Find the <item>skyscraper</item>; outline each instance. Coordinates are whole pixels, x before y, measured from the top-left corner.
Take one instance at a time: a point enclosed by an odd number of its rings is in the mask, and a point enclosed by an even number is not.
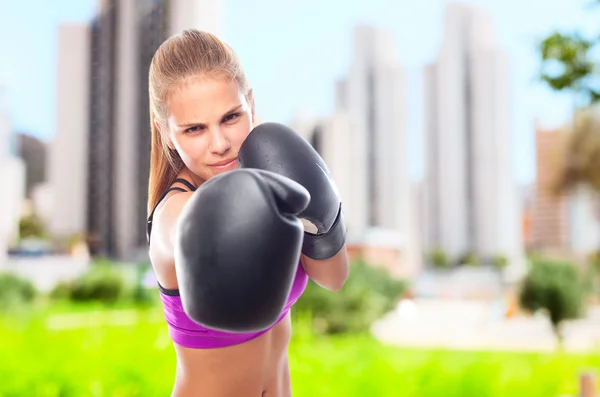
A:
[[[85,231],[92,255],[112,256],[117,239],[114,233],[115,221],[113,195],[115,191],[115,162],[116,150],[114,141],[116,133],[115,128],[116,88],[117,84],[116,67],[116,47],[118,40],[116,33],[118,19],[116,1],[112,0],[101,1],[99,15],[91,22],[91,44],[87,50],[91,60],[89,72],[89,123],[87,131],[87,146],[89,150],[87,169],[88,173],[87,186],[87,211]]]
[[[115,120],[113,149],[115,157],[113,163],[114,171],[112,177],[114,185],[111,218],[115,221],[109,233],[115,240],[106,245],[106,249],[114,256],[121,258],[132,258],[138,250],[146,245],[145,229],[147,190],[150,156],[150,130],[148,98],[148,70],[153,54],[159,46],[168,36],[170,1],[141,1],[128,0],[115,3],[114,12],[118,14],[117,37],[113,49],[115,53],[115,73],[117,84],[112,83],[115,91],[113,103],[115,110]]]
[[[598,249],[598,241],[600,241],[600,229],[598,225],[599,209],[593,193],[582,186],[568,193],[558,194],[552,188],[564,165],[572,129],[568,124],[557,128],[545,128],[536,123],[536,176],[535,193],[532,209],[532,248],[543,251],[550,252],[570,253],[577,255],[587,255]]]
[[[8,107],[6,103],[6,93],[0,84],[0,159],[4,159],[12,154],[11,142],[12,128],[10,121],[8,117]]]
[[[186,29],[195,28],[210,32],[216,34],[223,32],[223,21],[221,15],[221,9],[222,5],[221,1],[217,0],[163,0],[162,2],[169,10],[169,18],[167,22],[169,36],[180,32]]]
[[[427,229],[424,233],[428,249],[441,248],[453,259],[472,253],[489,260],[497,255],[507,256],[513,262],[521,259],[522,242],[517,201],[517,189],[512,176],[511,128],[510,79],[507,56],[494,39],[492,18],[489,14],[474,6],[463,4],[451,4],[446,8],[444,38],[437,60],[425,68],[427,185]]]
[[[36,185],[46,182],[47,162],[47,143],[29,134],[18,133],[16,137],[17,154],[24,162],[26,166],[26,194],[28,198],[30,198]]]
[[[25,195],[25,165],[21,159],[13,155],[11,147],[12,135],[12,129],[9,117],[4,106],[0,106],[0,183],[3,187],[3,191],[0,195],[0,268],[4,263],[7,252],[7,246],[18,237],[18,228],[22,205]],[[0,101],[5,98],[0,97]]]
[[[568,232],[569,242],[569,249],[574,255],[586,256],[598,251],[598,243],[600,240],[600,206],[598,203],[597,194],[589,189],[582,187],[574,191],[569,200],[569,219],[570,219]]]
[[[347,131],[341,139],[346,142],[349,155],[347,167],[352,180],[348,190],[348,208],[351,216],[347,222],[350,234],[360,234],[371,228],[380,228],[397,231],[404,235],[410,234],[410,188],[407,159],[405,98],[404,72],[397,61],[394,41],[391,32],[360,25],[355,29],[353,56],[349,72],[345,79],[338,82],[336,89],[336,107],[338,112],[345,112],[347,119]]]
[[[532,209],[532,246],[537,249],[567,250],[568,241],[568,228],[569,222],[568,199],[566,195],[555,195],[551,186],[556,180],[561,167],[564,156],[568,134],[565,128],[548,129],[541,127],[538,122],[535,127],[536,155],[536,178],[535,191]]]
[[[101,3],[100,15],[92,22],[92,37],[91,108],[89,145],[94,148],[90,156],[89,205],[87,230],[91,240],[91,250],[93,254],[132,259],[147,252],[145,231],[147,194],[151,143],[148,97],[148,71],[152,57],[162,42],[171,35],[188,28],[194,28],[219,33],[220,25],[219,2],[215,0],[126,0],[120,1],[106,0]]]
[[[354,31],[353,43],[354,47],[352,62],[347,76],[335,84],[335,110],[331,116],[319,119],[300,117],[292,123],[294,128],[310,142],[325,160],[337,185],[342,202],[348,234],[348,241],[369,258],[369,247],[379,252],[386,252],[384,261],[393,274],[406,274],[415,271],[420,265],[415,213],[412,208],[414,193],[409,177],[407,158],[405,92],[404,72],[396,58],[394,41],[391,32],[366,26],[359,26]]]
[[[88,130],[90,94],[89,86],[90,50],[90,33],[87,25],[68,24],[58,27],[57,103],[56,134],[49,146],[49,151],[47,160],[48,178],[52,197],[52,209],[49,221],[49,227],[53,234],[61,238],[83,233],[86,228],[88,205],[87,199],[88,183],[90,176],[88,163],[90,155],[97,152],[88,152]]]
[[[354,181],[352,174],[353,170],[350,151],[350,142],[347,138],[349,127],[348,116],[342,111],[337,111],[328,117],[316,118],[303,116],[294,118],[291,123],[291,127],[308,141],[324,160],[331,174],[342,201],[342,208],[344,213],[346,226],[350,228],[361,214],[357,214],[352,206],[352,189]]]

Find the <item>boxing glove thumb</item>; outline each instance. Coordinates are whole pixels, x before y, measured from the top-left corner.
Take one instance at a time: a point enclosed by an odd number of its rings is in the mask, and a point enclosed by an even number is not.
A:
[[[269,185],[277,206],[282,214],[296,216],[303,212],[308,207],[311,198],[309,192],[300,184],[286,177],[280,175],[274,172],[256,169],[254,171],[259,173],[263,177],[263,181]]]
[[[346,240],[346,231],[339,194],[332,177],[324,161],[314,148],[303,138],[287,126],[276,123],[263,123],[252,130],[242,145],[238,154],[239,163],[242,168],[249,169],[256,169],[274,172],[304,186],[311,196],[310,204],[298,215],[302,220],[306,232],[304,237],[302,253],[310,258],[319,260],[331,258],[343,248]]]

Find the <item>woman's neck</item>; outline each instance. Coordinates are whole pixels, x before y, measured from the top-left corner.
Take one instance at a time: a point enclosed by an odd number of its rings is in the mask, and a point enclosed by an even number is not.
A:
[[[185,168],[185,169],[181,171],[178,177],[181,178],[185,179],[192,183],[193,186],[197,189],[204,181],[200,178],[191,172],[189,169]]]

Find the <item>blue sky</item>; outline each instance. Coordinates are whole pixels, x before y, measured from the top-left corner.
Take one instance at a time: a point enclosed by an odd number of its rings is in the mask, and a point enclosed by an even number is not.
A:
[[[301,2],[285,0],[224,0],[224,32],[222,36],[238,53],[254,86],[258,110],[264,119],[286,122],[300,109],[319,115],[326,115],[333,107],[333,83],[346,73],[351,56],[353,27],[358,24],[369,24],[392,30],[395,34],[397,55],[407,72],[408,121],[410,148],[410,164],[413,177],[422,176],[422,122],[421,67],[435,58],[441,38],[445,0],[376,0],[350,2],[343,0],[305,0]],[[15,130],[28,132],[48,140],[55,134],[56,28],[62,22],[82,22],[90,19],[95,11],[96,0],[0,0],[0,80]],[[572,30],[576,28],[593,34],[600,11],[586,15],[585,0],[554,0],[552,5],[546,0],[472,0],[492,13],[498,42],[509,54],[511,61],[512,114],[515,177],[518,182],[529,182],[534,177],[533,160],[533,127],[536,116],[546,125],[556,125],[566,120],[570,110],[570,98],[552,93],[534,81],[538,65],[535,52],[536,40],[555,28]]]

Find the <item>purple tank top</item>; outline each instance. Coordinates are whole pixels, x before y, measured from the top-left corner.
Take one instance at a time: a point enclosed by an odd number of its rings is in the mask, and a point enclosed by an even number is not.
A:
[[[240,344],[258,337],[263,334],[269,331],[270,328],[262,331],[247,333],[232,333],[210,329],[199,325],[189,318],[183,310],[182,304],[180,296],[176,295],[166,294],[161,291],[160,294],[164,310],[165,317],[168,327],[170,336],[175,343],[184,347],[206,349],[224,347]],[[299,263],[295,278],[286,304],[284,309],[276,323],[271,328],[281,321],[287,315],[291,308],[305,290],[308,280],[308,276],[305,272],[301,263]]]

